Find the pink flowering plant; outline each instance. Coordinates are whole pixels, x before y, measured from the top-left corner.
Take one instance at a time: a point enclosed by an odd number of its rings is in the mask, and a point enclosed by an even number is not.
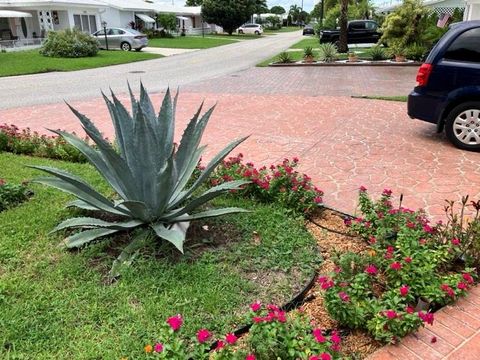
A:
[[[454,262],[459,250],[460,245],[457,237],[446,241],[442,240],[441,224],[431,225],[422,211],[414,211],[401,207],[393,208],[391,190],[385,190],[378,201],[373,201],[368,195],[366,189],[362,187],[360,191],[360,208],[362,216],[347,222],[352,233],[362,236],[368,244],[367,250],[360,254],[352,254],[348,253],[333,259],[336,265],[335,271],[328,277],[321,277],[319,281],[324,294],[327,309],[332,317],[344,325],[352,328],[365,327],[376,339],[386,342],[394,342],[425,323],[433,323],[433,315],[428,310],[453,302],[473,285],[475,276],[474,269]]]
[[[280,204],[287,208],[306,214],[310,213],[321,205],[323,201],[323,191],[314,186],[310,177],[305,174],[299,173],[296,169],[299,163],[297,157],[292,160],[284,159],[282,163],[275,165],[265,166],[258,168],[251,162],[244,163],[242,154],[226,159],[217,169],[215,173],[210,180],[212,187],[227,181],[238,180],[247,180],[251,182],[244,186],[243,190],[237,191],[237,195],[248,196],[259,201],[266,202],[275,202]]]
[[[301,311],[296,311],[289,314],[274,305],[265,306],[257,302],[251,304],[246,320],[252,324],[246,340],[240,342],[238,337],[235,333],[231,332],[217,338],[207,329],[199,329],[194,339],[185,339],[182,333],[183,318],[178,314],[167,319],[159,334],[158,339],[143,346],[147,357],[163,359],[180,360],[190,359],[197,360],[209,359],[222,360],[256,360],[285,359],[305,360],[316,359],[339,359],[339,352],[341,348],[341,339],[338,332],[332,331],[329,335],[313,325],[308,317]]]

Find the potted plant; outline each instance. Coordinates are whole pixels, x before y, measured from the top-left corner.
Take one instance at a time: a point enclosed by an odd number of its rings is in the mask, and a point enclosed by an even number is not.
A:
[[[307,63],[312,63],[314,60],[314,55],[313,48],[310,46],[304,48],[304,62]]]
[[[358,57],[356,53],[354,52],[349,52],[348,55],[348,62],[356,62],[358,61]]]
[[[395,59],[395,62],[405,62],[406,60],[406,47],[401,43],[394,43],[390,45],[390,50]]]

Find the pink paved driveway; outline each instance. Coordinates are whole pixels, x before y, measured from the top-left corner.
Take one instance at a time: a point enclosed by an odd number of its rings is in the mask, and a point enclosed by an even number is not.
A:
[[[203,141],[209,144],[209,154],[218,150],[234,138],[248,134],[252,136],[239,148],[248,160],[267,165],[287,157],[298,156],[301,160],[301,169],[310,175],[325,192],[325,203],[348,212],[354,212],[358,187],[363,184],[374,193],[379,193],[385,188],[390,188],[397,194],[403,193],[405,197],[404,204],[410,207],[424,207],[432,215],[440,217],[445,199],[458,199],[465,194],[478,198],[480,194],[480,177],[479,154],[462,151],[451,146],[444,136],[435,133],[435,126],[407,118],[405,103],[358,99],[346,97],[318,97],[283,95],[209,94],[181,93],[179,103],[177,133],[180,134],[187,121],[204,97],[209,106],[217,100],[218,104]],[[58,128],[80,131],[79,124],[63,103],[5,110],[0,111],[0,123],[13,123],[20,127],[28,127],[46,133],[45,128]],[[112,128],[109,122],[107,110],[99,99],[75,103],[74,106],[92,118],[108,137],[112,137]],[[158,106],[161,97],[159,93],[152,97]]]

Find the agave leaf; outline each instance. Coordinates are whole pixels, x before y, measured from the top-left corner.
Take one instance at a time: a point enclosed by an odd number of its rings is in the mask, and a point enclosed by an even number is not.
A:
[[[157,120],[155,116],[155,110],[148,94],[144,87],[142,82],[140,82],[140,98],[139,105],[144,113],[148,119],[153,119]],[[158,125],[156,124],[151,124],[154,125]]]
[[[120,230],[125,230],[133,228],[142,225],[143,221],[133,220],[122,222],[109,222],[101,220],[96,218],[88,217],[77,217],[75,218],[71,218],[64,221],[55,227],[51,232],[51,233],[68,228],[74,228],[78,227],[83,228],[104,228]]]
[[[114,262],[111,269],[109,274],[111,279],[117,278],[120,274],[120,270],[122,266],[130,266],[133,261],[138,254],[140,249],[146,246],[150,241],[151,243],[152,238],[147,231],[143,231],[134,238],[130,244],[126,246]]]
[[[247,136],[234,141],[228,145],[211,160],[199,177],[195,182],[190,189],[181,192],[174,198],[173,198],[169,204],[169,208],[173,208],[177,206],[181,203],[193,193],[202,183],[208,179],[212,172],[213,172],[220,162],[222,162],[227,155],[234,149],[249,137]]]
[[[155,214],[157,217],[164,213],[167,208],[169,200],[171,197],[178,179],[177,171],[174,159],[172,154],[169,158],[167,162],[166,167],[158,174],[157,179],[157,189],[159,190],[158,199],[156,210]]]
[[[60,169],[44,166],[29,166],[31,167],[46,172],[55,176],[55,178],[49,177],[39,177],[33,180],[33,181],[54,187],[71,194],[93,206],[97,207],[99,210],[103,210],[112,213],[125,216],[128,215],[128,211],[115,209],[112,202],[91,187],[80,178]]]
[[[92,229],[86,230],[70,236],[65,239],[64,243],[67,248],[71,248],[80,247],[84,245],[89,242],[101,237],[120,231],[116,229],[96,228]]]
[[[160,149],[159,148],[159,153],[161,157],[161,164],[165,163],[174,150],[174,135],[175,127],[174,120],[173,107],[169,88],[168,88],[162,102],[161,108],[157,120],[158,126],[155,128]]]
[[[230,207],[228,208],[214,209],[190,215],[182,215],[176,218],[175,220],[181,222],[182,222],[201,219],[215,217],[228,214],[235,213],[246,213],[251,211],[245,209],[234,207]]]
[[[186,225],[174,224],[169,228],[166,227],[165,224],[160,222],[161,223],[152,224],[151,227],[159,237],[164,239],[168,241],[174,245],[179,251],[183,253],[183,245],[186,237],[186,233],[189,226],[189,224]]]
[[[137,115],[137,111],[139,106],[138,102],[135,97],[128,81],[127,84],[130,96],[131,103],[132,109],[132,118],[134,119]]]
[[[78,200],[74,200],[66,204],[65,208],[76,207],[80,209],[92,211],[99,211],[100,209],[94,206],[93,206],[82,200],[76,199]]]
[[[124,198],[139,200],[140,199],[140,195],[135,185],[135,180],[127,163],[103,137],[99,131],[91,121],[91,120],[70,106],[69,106],[72,111],[78,118],[81,122],[84,130],[97,146],[108,168],[107,173],[116,180],[117,184],[121,190],[120,194],[124,193]]]
[[[127,208],[130,213],[132,218],[139,219],[143,221],[144,222],[149,222],[151,218],[151,214],[149,209],[146,205],[145,203],[137,201],[122,201],[118,202],[115,206],[117,208],[123,208],[123,207]]]
[[[202,156],[206,146],[201,146],[203,147],[198,148],[191,158],[190,158],[189,162],[185,168],[183,173],[179,175],[179,179],[173,191],[172,198],[176,197],[185,187],[190,179],[198,164]]]
[[[162,220],[173,220],[177,217],[184,214],[196,209],[202,205],[227,191],[240,189],[244,185],[249,183],[249,181],[241,180],[226,182],[211,188],[205,192],[197,198],[191,201],[184,207],[178,210],[171,213],[167,216],[162,218]]]

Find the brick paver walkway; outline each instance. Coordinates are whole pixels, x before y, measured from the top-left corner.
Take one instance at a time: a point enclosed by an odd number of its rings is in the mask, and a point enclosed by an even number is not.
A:
[[[436,313],[433,326],[428,326],[404,338],[400,344],[387,346],[381,349],[368,358],[368,360],[433,360],[440,359],[463,360],[476,360],[480,359],[480,287],[475,287],[466,298],[461,299],[451,306],[447,306]]]

